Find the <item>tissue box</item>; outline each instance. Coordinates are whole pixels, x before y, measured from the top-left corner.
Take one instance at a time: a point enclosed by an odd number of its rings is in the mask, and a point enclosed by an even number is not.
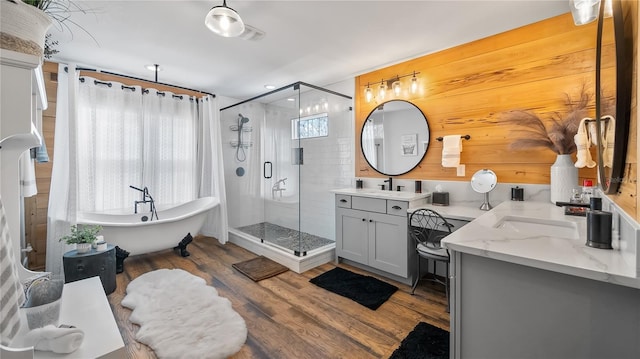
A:
[[[449,204],[449,193],[447,192],[433,192],[432,195],[432,204],[435,205],[444,206],[448,206]]]

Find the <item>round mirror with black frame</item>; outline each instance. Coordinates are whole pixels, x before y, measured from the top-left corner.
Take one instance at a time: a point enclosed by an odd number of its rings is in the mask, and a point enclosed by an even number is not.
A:
[[[388,176],[395,176],[404,174],[414,169],[422,160],[426,154],[429,143],[429,129],[426,117],[418,107],[408,101],[400,100],[391,100],[377,106],[368,116],[364,123],[361,134],[361,146],[363,154],[368,164],[379,173]]]
[[[623,16],[622,4],[620,0],[601,1],[597,31],[596,56],[596,128],[598,159],[598,171],[599,181],[602,191],[606,194],[615,194],[623,180],[628,141],[631,104],[633,50],[632,36],[629,22],[625,23]],[[611,7],[611,17],[605,5],[610,1]]]

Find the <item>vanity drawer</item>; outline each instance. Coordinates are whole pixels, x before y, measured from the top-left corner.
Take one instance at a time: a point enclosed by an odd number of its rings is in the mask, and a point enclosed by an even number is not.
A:
[[[360,197],[354,196],[352,199],[352,209],[362,210],[366,211],[382,213],[386,213],[387,205],[387,201],[384,199],[380,199],[364,197]]]
[[[469,221],[461,220],[457,219],[445,218],[452,226],[451,228],[451,232],[453,232],[459,229],[463,226],[469,223]]]
[[[387,213],[393,215],[401,216],[405,216],[407,215],[408,207],[408,202],[404,201],[391,200],[387,200]]]
[[[351,208],[351,199],[352,197],[348,195],[343,195],[337,194],[336,197],[336,206],[342,208]]]

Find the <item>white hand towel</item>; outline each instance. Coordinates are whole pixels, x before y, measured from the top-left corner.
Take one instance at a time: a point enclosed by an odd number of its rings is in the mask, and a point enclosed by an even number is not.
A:
[[[574,137],[574,141],[576,145],[577,149],[577,160],[574,167],[581,168],[585,167],[591,168],[595,167],[596,163],[592,160],[590,150],[589,151],[590,144],[590,140],[588,135],[587,122],[588,118],[583,118],[580,123],[577,132]]]
[[[50,351],[64,354],[73,352],[81,346],[84,337],[84,333],[81,329],[75,328],[59,328],[53,325],[47,325],[47,326],[32,330],[25,334],[21,344],[24,346],[33,346],[36,350],[45,351]]]
[[[460,164],[460,154],[462,150],[462,139],[461,135],[449,135],[443,137],[442,163],[442,167],[458,167]]]
[[[25,297],[23,289],[18,274],[13,250],[4,209],[0,198],[0,342],[4,345],[9,345],[11,341],[18,332],[21,324],[20,318],[19,307],[23,304]]]
[[[20,172],[20,176],[21,192],[23,197],[29,197],[33,196],[37,194],[36,180],[35,169],[35,163],[34,159],[31,159],[31,151],[27,149],[21,156],[19,161]]]
[[[615,119],[611,116],[604,116],[603,119],[606,119],[606,129],[603,141],[604,150],[603,151],[603,162],[605,167],[612,167],[613,163],[614,148],[615,138]]]

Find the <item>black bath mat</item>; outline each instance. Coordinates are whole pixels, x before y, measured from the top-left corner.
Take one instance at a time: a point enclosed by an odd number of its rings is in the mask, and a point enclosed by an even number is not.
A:
[[[362,275],[337,267],[309,280],[310,282],[322,288],[348,298],[370,309],[375,310],[385,302],[399,288],[373,277]]]
[[[424,322],[419,322],[416,326],[403,340],[398,348],[392,354],[389,359],[430,359],[449,358],[449,345],[450,333],[446,331]]]

